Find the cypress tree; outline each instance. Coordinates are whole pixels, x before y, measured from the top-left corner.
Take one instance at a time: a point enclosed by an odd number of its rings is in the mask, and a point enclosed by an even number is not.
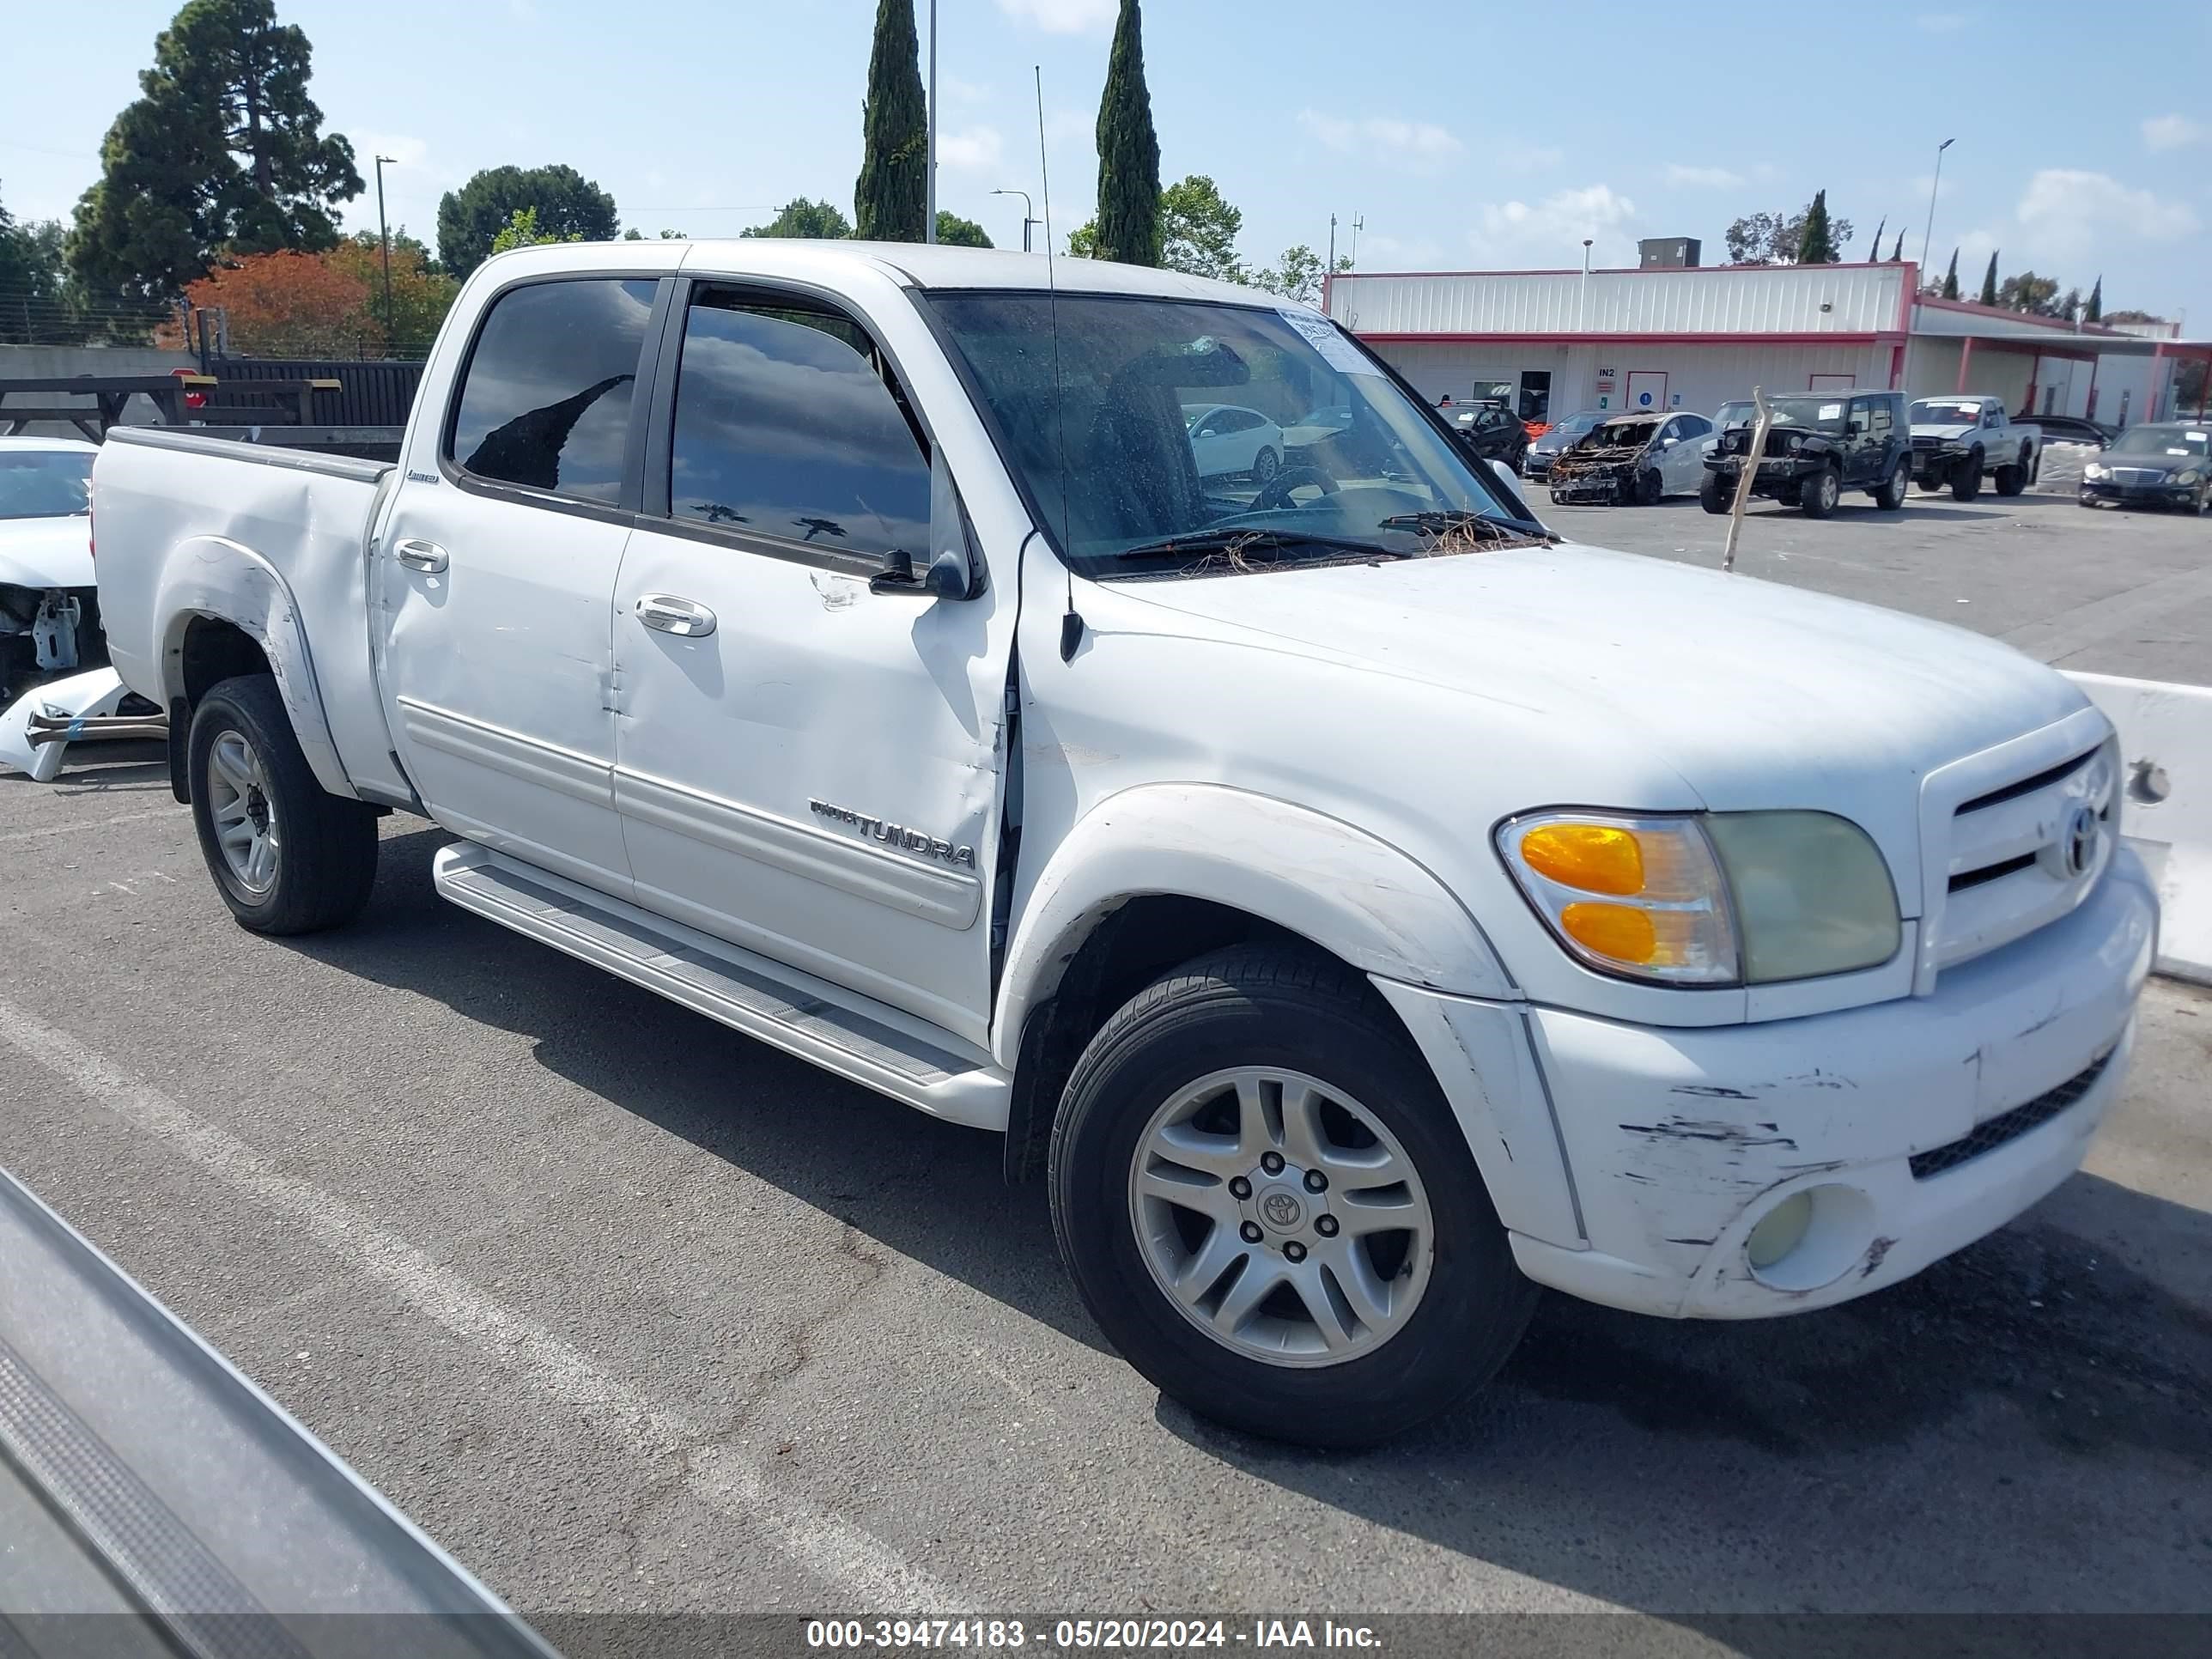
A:
[[[864,157],[855,191],[855,234],[863,239],[915,242],[927,240],[927,119],[912,0],[879,0],[864,105]]]
[[[1097,126],[1098,155],[1097,235],[1097,258],[1141,265],[1158,266],[1161,257],[1159,153],[1144,73],[1139,0],[1121,0]]]
[[[1903,246],[1904,233],[1901,229],[1889,259],[1893,263],[1900,263],[1904,262]]]
[[[2082,320],[2093,324],[2101,321],[2101,272],[2094,284],[2093,289],[2086,306]]]
[[[1838,258],[1823,189],[1817,191],[1807,213],[1800,236],[1796,259],[1800,264],[1833,263]]]
[[[1994,307],[1999,304],[1997,276],[1997,253],[1993,249],[1978,298],[1982,305]]]
[[[1883,231],[1886,227],[1886,214],[1880,222],[1872,240],[1872,260],[1879,262],[1881,257],[1881,249]]]
[[[1958,250],[1954,247],[1946,275],[1942,284],[1941,297],[1954,301],[1960,298],[1960,293],[1958,278]]]

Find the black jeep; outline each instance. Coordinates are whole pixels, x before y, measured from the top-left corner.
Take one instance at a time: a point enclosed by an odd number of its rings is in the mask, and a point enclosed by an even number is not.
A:
[[[1824,518],[1833,511],[1845,489],[1865,489],[1885,511],[1904,506],[1911,466],[1910,436],[1902,392],[1854,391],[1771,398],[1773,421],[1753,481],[1753,493],[1802,508],[1808,517]],[[1707,460],[1699,497],[1706,511],[1717,514],[1730,511],[1756,423],[1749,404],[1725,405],[1722,436]]]

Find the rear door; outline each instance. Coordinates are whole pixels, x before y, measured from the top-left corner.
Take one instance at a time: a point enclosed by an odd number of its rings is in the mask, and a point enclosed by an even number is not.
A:
[[[374,558],[372,631],[386,714],[408,778],[436,820],[454,831],[605,891],[627,893],[630,872],[611,793],[614,750],[609,609],[635,501],[642,431],[635,384],[656,309],[657,283],[649,278],[595,276],[520,281],[492,299],[454,381],[422,392],[448,402],[443,416],[418,419]]]
[[[893,549],[908,553],[918,574],[962,517],[948,482],[937,490],[928,434],[873,326],[830,300],[764,284],[698,281],[670,313],[656,385],[644,513],[625,552],[614,598],[614,657],[618,685],[615,785],[641,905],[979,1041],[988,1036],[991,905],[1003,761],[999,742],[1012,638],[1013,593],[994,586],[964,601],[870,588]],[[911,309],[899,319],[911,350],[936,351]]]

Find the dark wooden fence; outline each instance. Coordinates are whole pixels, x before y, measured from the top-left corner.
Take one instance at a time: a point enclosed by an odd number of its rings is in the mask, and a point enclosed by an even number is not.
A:
[[[212,359],[207,368],[218,380],[336,379],[339,389],[316,393],[313,406],[314,425],[340,427],[398,427],[405,425],[424,365],[416,362],[310,360],[230,357]],[[242,408],[283,408],[284,400],[270,393],[222,392],[208,401]]]

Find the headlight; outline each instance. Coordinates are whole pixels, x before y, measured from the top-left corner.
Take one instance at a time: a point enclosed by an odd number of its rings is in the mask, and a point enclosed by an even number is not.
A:
[[[2083,471],[2083,476],[2086,479],[2094,480],[2102,479],[2108,476],[2110,470],[2107,466],[2098,463],[2092,462],[2085,465]]]
[[[1711,986],[1765,983],[1852,971],[1887,962],[1898,950],[1902,929],[1893,885],[1880,853],[1863,830],[1836,816],[1808,811],[1644,817],[1578,812],[1541,813],[1510,820],[1497,833],[1500,852],[1529,902],[1572,955],[1606,972],[1665,983]]]
[[[2197,470],[2190,469],[2180,472],[2175,476],[2172,482],[2178,485],[2185,486],[2192,485],[2197,483],[2200,475]]]
[[[1802,439],[1796,435],[1790,435],[1785,441],[1785,447],[1788,453],[1795,454],[1802,448]]]

